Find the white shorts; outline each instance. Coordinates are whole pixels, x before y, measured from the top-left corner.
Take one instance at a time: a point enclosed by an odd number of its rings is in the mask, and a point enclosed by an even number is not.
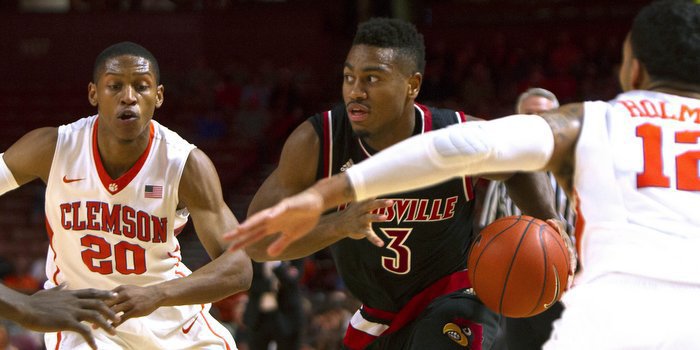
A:
[[[576,286],[564,295],[563,300],[565,309],[560,319],[555,321],[551,339],[543,346],[544,350],[637,349],[700,349],[700,332],[698,332],[697,317],[700,313],[700,285],[678,283],[625,274],[611,273]]]
[[[236,345],[229,331],[209,314],[210,303],[205,305],[192,305],[172,307],[161,307],[148,316],[130,319],[116,329],[117,334],[113,336],[100,329],[92,330],[99,350],[143,349],[148,350],[165,349],[169,350],[182,349],[212,349],[237,350]],[[68,331],[54,333],[45,333],[46,349],[71,349],[89,350],[89,346],[80,334]]]

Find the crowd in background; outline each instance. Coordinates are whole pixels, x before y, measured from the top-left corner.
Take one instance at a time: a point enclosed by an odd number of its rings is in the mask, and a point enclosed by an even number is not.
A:
[[[317,67],[297,65],[287,66],[264,60],[254,65],[233,61],[221,66],[213,66],[202,57],[191,68],[170,71],[165,67],[162,76],[166,91],[166,105],[155,117],[208,153],[219,170],[226,198],[239,221],[244,219],[252,195],[275,163],[283,142],[291,131],[313,112],[328,108],[341,100],[341,61],[335,71],[320,71]],[[497,32],[479,41],[457,42],[427,36],[427,66],[418,102],[456,109],[486,119],[511,113],[517,94],[530,87],[541,87],[553,91],[563,104],[569,101],[612,98],[618,90],[617,69],[623,37],[559,30],[526,42],[517,41]],[[303,349],[338,349],[349,318],[358,302],[345,292],[328,251],[324,250],[303,260],[303,274],[299,277],[304,324],[301,328]],[[28,217],[3,219],[23,227],[17,229],[7,228],[0,244],[0,279],[7,285],[30,294],[42,287],[45,277],[42,269],[47,245],[38,243],[43,239],[42,186],[36,183],[22,194],[31,207],[22,209]],[[214,314],[228,325],[242,350],[246,349],[251,334],[243,316],[250,300],[246,292],[215,303]],[[0,349],[34,349],[41,345],[41,337],[0,321]],[[193,229],[190,225],[179,237],[183,248],[183,259],[194,271],[208,259],[203,249],[195,244]],[[33,231],[32,249],[25,248],[27,231]],[[25,116],[38,119],[36,125],[42,125],[41,116]],[[78,0],[74,6],[84,6]],[[146,0],[134,3],[151,3]]]

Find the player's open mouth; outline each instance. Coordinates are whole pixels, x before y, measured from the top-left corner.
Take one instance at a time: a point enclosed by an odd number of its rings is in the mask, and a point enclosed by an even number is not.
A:
[[[118,114],[117,118],[121,120],[129,120],[138,118],[138,115],[133,111],[129,110],[125,110]]]
[[[350,103],[347,108],[348,115],[351,121],[361,121],[367,119],[369,112],[369,108],[363,105],[356,103]]]

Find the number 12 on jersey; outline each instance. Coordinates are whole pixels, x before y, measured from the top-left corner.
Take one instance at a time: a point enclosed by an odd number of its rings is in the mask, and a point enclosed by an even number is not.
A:
[[[657,125],[646,123],[636,127],[636,136],[642,138],[644,161],[643,172],[637,174],[637,188],[654,187],[670,188],[670,181],[669,174],[663,174],[663,167],[664,161],[670,161],[663,158],[663,147],[662,128]],[[676,189],[688,191],[696,191],[700,190],[700,176],[698,166],[700,159],[700,150],[691,150],[679,154],[675,157],[676,181]],[[673,142],[680,144],[697,144],[700,137],[700,131],[676,131]]]

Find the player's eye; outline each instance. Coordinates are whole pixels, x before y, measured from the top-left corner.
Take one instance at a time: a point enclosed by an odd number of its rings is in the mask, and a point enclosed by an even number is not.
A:
[[[145,85],[138,85],[135,87],[136,91],[140,92],[144,92],[148,90],[149,88],[149,86],[144,84]]]
[[[367,79],[370,83],[375,83],[379,81],[379,77],[374,75],[369,75]]]
[[[121,89],[121,84],[108,84],[107,86],[110,90],[115,91],[117,91]]]
[[[352,76],[348,74],[345,74],[344,77],[344,81],[348,83],[350,83],[354,82],[355,78]]]

